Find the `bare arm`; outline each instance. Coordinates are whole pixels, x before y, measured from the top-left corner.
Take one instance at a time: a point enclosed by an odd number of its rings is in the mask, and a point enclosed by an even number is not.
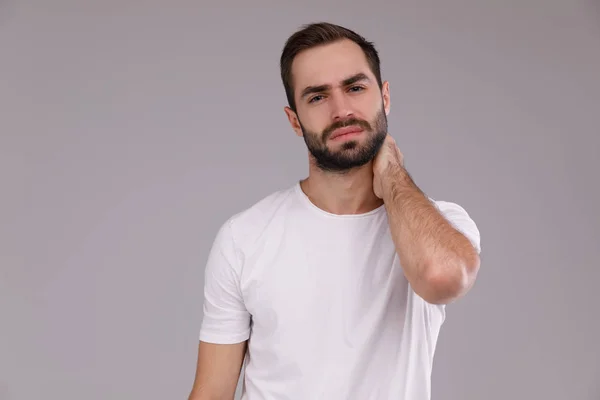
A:
[[[197,365],[195,377],[192,390],[189,396],[188,400],[233,400],[246,350],[247,341],[235,344],[214,344],[201,341],[199,343]]]
[[[479,254],[467,237],[457,230],[438,210],[428,197],[416,186],[408,173],[402,166],[387,169],[383,187],[383,197],[388,216],[392,237],[406,276],[416,293],[429,302],[435,304],[443,304],[448,303],[465,294],[474,283],[480,264]]]

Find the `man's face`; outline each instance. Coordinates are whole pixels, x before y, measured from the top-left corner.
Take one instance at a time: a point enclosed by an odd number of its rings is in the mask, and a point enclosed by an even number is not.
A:
[[[352,41],[346,40],[307,50],[299,54],[294,61],[292,71],[297,113],[286,111],[297,134],[302,135],[308,148],[318,167],[325,171],[340,172],[364,165],[371,161],[380,149],[387,133],[387,115],[389,108],[389,94],[387,81],[381,91],[370,69],[362,49]]]

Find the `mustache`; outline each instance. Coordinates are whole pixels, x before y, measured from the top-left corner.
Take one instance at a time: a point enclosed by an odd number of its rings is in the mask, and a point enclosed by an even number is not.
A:
[[[335,122],[328,127],[323,131],[322,138],[326,141],[336,129],[352,126],[357,126],[365,130],[371,131],[371,125],[366,121],[354,118],[350,118],[342,121]]]

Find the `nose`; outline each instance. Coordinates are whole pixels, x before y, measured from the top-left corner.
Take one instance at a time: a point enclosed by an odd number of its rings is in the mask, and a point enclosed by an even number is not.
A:
[[[353,112],[351,108],[348,100],[344,94],[335,93],[331,95],[330,101],[331,111],[331,115],[332,119],[336,121],[345,119],[352,116]]]

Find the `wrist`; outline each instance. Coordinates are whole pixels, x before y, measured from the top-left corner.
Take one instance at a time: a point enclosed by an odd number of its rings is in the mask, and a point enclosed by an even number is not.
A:
[[[382,183],[383,197],[384,201],[392,201],[406,192],[411,192],[418,190],[407,170],[402,166],[398,165],[398,166],[389,167],[386,171],[382,180],[383,184]]]

